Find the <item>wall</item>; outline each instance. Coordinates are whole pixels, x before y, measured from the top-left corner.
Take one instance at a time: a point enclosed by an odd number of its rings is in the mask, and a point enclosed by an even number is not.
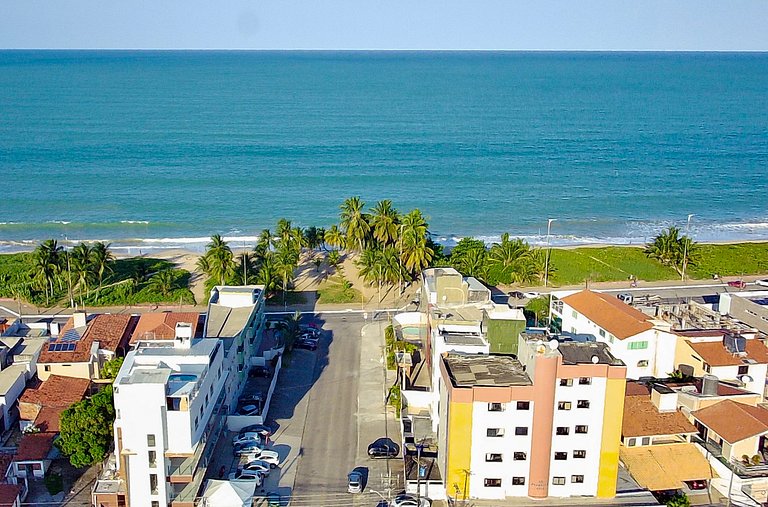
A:
[[[275,367],[270,385],[261,413],[257,416],[247,416],[229,415],[227,418],[227,427],[229,431],[238,431],[246,426],[254,424],[263,424],[267,418],[272,396],[276,387],[278,377],[282,364],[282,356],[281,354]]]
[[[53,363],[37,364],[37,370],[38,376],[41,381],[47,380],[50,375],[56,375],[68,377],[88,379],[95,378],[95,365],[91,362],[82,362],[78,363]]]
[[[768,306],[759,305],[739,295],[724,294],[720,294],[720,312],[731,316],[765,333],[768,333]],[[768,291],[752,291],[745,294],[763,297],[768,297]]]
[[[16,378],[8,389],[4,396],[0,396],[0,403],[4,406],[2,407],[3,415],[4,427],[0,428],[0,433],[7,430],[14,424],[14,412],[12,408],[25,388],[26,384],[26,367],[14,365],[0,372],[0,375],[6,376],[16,376]]]
[[[600,463],[597,496],[601,498],[610,498],[615,496],[618,476],[619,450],[623,413],[624,395],[626,387],[626,380],[622,378],[608,378],[606,382],[602,435]]]
[[[471,491],[470,486],[471,455],[472,441],[472,403],[464,402],[456,402],[449,399],[448,403],[449,407],[447,417],[448,424],[447,429],[447,446],[446,451],[447,455],[445,476],[446,480],[446,490],[450,496],[454,484],[458,489],[458,496],[462,499],[469,499]]]
[[[768,365],[764,364],[751,364],[743,366],[748,366],[748,375],[754,380],[745,383],[744,388],[748,391],[758,394],[763,395],[765,389],[766,377],[766,373],[768,369]],[[725,380],[739,380],[738,370],[738,366],[722,366],[720,367],[710,367],[711,374],[716,376],[720,379]]]

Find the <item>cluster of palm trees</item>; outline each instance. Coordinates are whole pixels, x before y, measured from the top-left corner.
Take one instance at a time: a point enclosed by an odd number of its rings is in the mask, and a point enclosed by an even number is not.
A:
[[[51,298],[55,298],[56,286],[60,292],[66,286],[70,291],[70,298],[76,290],[82,305],[91,288],[95,285],[98,294],[102,287],[105,275],[112,270],[112,265],[115,259],[109,248],[111,244],[100,242],[96,242],[91,245],[84,243],[79,244],[67,251],[53,239],[49,239],[40,244],[34,251],[32,256],[33,262],[32,280],[40,290],[44,291],[47,305]]]
[[[506,233],[501,236],[501,241],[493,244],[488,248],[483,241],[472,238],[464,238],[454,247],[447,263],[467,276],[473,276],[491,285],[516,283],[524,285],[538,282],[544,279],[546,269],[551,277],[554,271],[552,263],[546,263],[546,251],[539,248],[533,248],[524,240],[517,238],[510,238],[510,234]]]
[[[699,258],[699,248],[698,244],[686,235],[680,235],[680,229],[674,226],[670,226],[669,228],[663,231],[653,238],[651,242],[647,244],[644,252],[650,258],[656,259],[664,265],[672,267],[681,275],[686,266],[695,265]]]

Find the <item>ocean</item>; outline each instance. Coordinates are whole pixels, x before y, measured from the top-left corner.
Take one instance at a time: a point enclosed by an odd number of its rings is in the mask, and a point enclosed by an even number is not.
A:
[[[543,244],[548,218],[553,218],[551,244],[642,244],[668,224],[684,228],[691,213],[690,232],[699,241],[768,240],[768,53],[308,52],[0,51],[0,252],[29,247],[46,238],[111,240],[117,249],[203,248],[208,236],[219,232],[236,244],[250,245],[260,230],[285,217],[302,226],[328,226],[337,221],[340,203],[348,196],[359,195],[370,205],[389,198],[399,210],[419,207],[428,218],[434,238],[448,245],[467,235],[492,241],[505,232]]]

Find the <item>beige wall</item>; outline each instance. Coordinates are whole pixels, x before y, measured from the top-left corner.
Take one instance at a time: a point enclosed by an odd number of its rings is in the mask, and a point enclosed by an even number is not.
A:
[[[435,278],[437,299],[436,302],[437,306],[444,304],[457,304],[466,303],[467,299],[467,288],[463,282],[462,276],[458,275],[454,276],[448,275],[439,276]]]
[[[746,454],[750,458],[756,454],[759,441],[759,436],[755,436],[730,445],[730,454],[726,454],[726,445],[723,446],[723,454],[731,459],[737,460],[741,460],[742,456]]]
[[[74,378],[93,379],[97,378],[98,373],[96,370],[98,365],[91,362],[85,362],[81,363],[52,363],[38,364],[37,368],[39,377],[41,381],[47,380],[50,375],[56,375]]]

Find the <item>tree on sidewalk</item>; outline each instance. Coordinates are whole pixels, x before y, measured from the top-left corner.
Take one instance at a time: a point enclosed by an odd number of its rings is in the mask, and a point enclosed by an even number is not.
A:
[[[108,385],[89,399],[78,402],[66,409],[60,416],[60,432],[56,445],[64,455],[68,457],[72,465],[76,467],[88,466],[102,461],[107,454],[109,450],[113,435],[113,422],[115,418],[112,386]]]

